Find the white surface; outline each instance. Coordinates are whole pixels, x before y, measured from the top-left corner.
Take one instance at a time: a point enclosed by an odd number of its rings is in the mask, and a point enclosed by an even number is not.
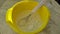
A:
[[[60,8],[58,4],[53,0],[50,0],[51,1],[53,2],[51,4],[53,5],[47,4],[49,7],[51,15],[51,19],[50,19],[49,23],[45,29],[41,32],[38,34],[60,34]],[[3,1],[5,0],[0,0],[0,34],[18,34],[15,32],[6,24],[5,17],[7,9],[9,8],[15,3],[21,0],[7,0]],[[48,1],[49,1],[49,0],[48,0]]]

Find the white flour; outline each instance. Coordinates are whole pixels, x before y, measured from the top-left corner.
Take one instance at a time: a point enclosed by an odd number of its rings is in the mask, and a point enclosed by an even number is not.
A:
[[[41,16],[37,13],[35,13],[31,15],[27,21],[26,23],[26,19],[25,19],[20,18],[20,19],[18,17],[17,23],[21,30],[25,32],[30,32],[36,30],[40,27],[42,23],[40,17]],[[25,14],[27,13],[22,13],[23,15],[27,14],[26,15],[29,13]],[[22,19],[23,20],[19,20],[21,19]],[[21,15],[20,17],[22,17]],[[26,10],[26,12],[27,12],[27,11]],[[26,16],[25,15],[25,17],[26,17]]]

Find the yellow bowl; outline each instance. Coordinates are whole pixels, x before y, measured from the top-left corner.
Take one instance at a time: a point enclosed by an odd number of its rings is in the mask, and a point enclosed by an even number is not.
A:
[[[17,18],[18,14],[25,10],[32,10],[36,5],[37,7],[38,2],[32,1],[22,1],[17,3],[9,9],[8,10],[6,14],[6,20],[8,24],[13,30],[19,34],[33,34],[37,33],[41,31],[45,28],[48,23],[49,18],[50,16],[48,8],[45,6],[43,6],[37,10],[40,16],[41,16],[42,22],[43,20],[42,26],[39,26],[41,27],[36,30],[32,32],[24,32],[20,30],[18,26],[17,26],[15,22]]]

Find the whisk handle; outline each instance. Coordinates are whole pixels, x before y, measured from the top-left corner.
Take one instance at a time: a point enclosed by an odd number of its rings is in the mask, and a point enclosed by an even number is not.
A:
[[[32,11],[32,13],[36,12],[45,2],[47,0],[41,0],[41,1]]]

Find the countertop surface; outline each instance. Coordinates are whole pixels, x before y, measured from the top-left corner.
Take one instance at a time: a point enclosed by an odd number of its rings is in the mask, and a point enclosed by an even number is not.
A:
[[[60,5],[58,5],[58,3],[54,0],[50,0],[46,1],[49,2],[47,3],[46,4],[50,11],[51,17],[48,24],[44,30],[38,33],[39,34],[60,34]],[[9,8],[17,2],[21,1],[19,0],[0,0],[0,34],[18,34],[12,30],[6,23],[5,18],[7,9]],[[49,3],[50,2],[50,5]]]

